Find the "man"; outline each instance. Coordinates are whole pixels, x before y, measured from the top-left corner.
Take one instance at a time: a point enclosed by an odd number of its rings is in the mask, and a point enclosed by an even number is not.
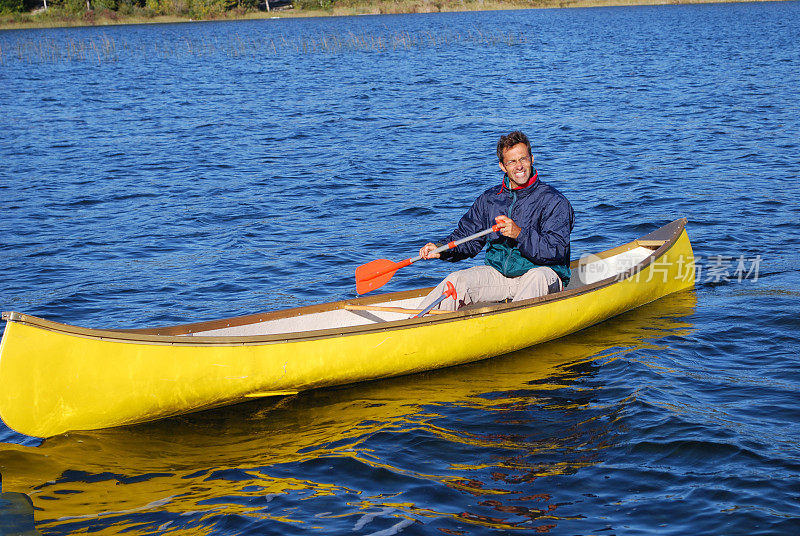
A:
[[[568,200],[554,188],[540,180],[535,169],[529,139],[521,132],[515,131],[500,138],[496,148],[500,168],[504,173],[502,185],[491,187],[479,196],[467,213],[461,218],[455,231],[442,242],[448,243],[499,224],[499,232],[467,242],[440,254],[431,252],[438,247],[432,243],[425,244],[419,251],[423,259],[439,258],[453,262],[476,256],[488,241],[484,266],[478,266],[452,273],[424,299],[422,307],[429,305],[442,295],[448,281],[455,286],[457,299],[444,299],[436,308],[447,310],[478,302],[518,301],[560,291],[569,283],[570,234],[574,224],[574,212]]]

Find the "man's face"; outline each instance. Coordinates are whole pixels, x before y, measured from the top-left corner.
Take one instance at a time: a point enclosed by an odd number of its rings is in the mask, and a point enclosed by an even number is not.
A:
[[[509,177],[512,187],[522,187],[527,183],[531,176],[533,159],[527,147],[524,143],[519,143],[503,151],[503,161],[499,164],[502,171]]]

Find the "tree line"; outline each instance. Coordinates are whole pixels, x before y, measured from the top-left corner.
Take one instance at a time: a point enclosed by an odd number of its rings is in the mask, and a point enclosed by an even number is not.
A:
[[[116,16],[139,17],[150,17],[162,15],[170,15],[202,19],[209,18],[228,12],[268,11],[277,7],[293,6],[302,9],[321,9],[332,7],[334,0],[0,0],[0,15],[34,14],[37,16],[90,18],[98,14],[112,19]]]

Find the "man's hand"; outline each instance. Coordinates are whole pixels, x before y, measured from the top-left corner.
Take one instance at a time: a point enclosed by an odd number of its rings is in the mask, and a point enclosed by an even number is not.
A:
[[[440,258],[440,254],[431,252],[437,248],[436,244],[431,243],[427,243],[420,249],[419,256],[426,260],[429,259]]]
[[[522,229],[510,218],[506,216],[497,216],[495,219],[496,223],[500,226],[499,232],[504,236],[509,237],[513,239],[517,239]]]

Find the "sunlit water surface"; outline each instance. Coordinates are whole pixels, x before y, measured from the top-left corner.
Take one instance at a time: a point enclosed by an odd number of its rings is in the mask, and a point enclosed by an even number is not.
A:
[[[500,180],[493,149],[498,135],[519,127],[532,136],[539,175],[566,194],[576,210],[573,256],[615,246],[683,216],[703,269],[696,290],[673,295],[561,340],[468,366],[216,410],[130,428],[69,434],[40,442],[0,426],[0,528],[33,531],[29,509],[41,534],[502,534],[796,534],[800,532],[800,381],[797,352],[800,335],[799,182],[800,178],[800,3],[775,3],[522,11],[0,32],[0,215],[0,307],[87,327],[138,327],[210,319],[353,297],[354,267],[375,258],[406,259],[425,241],[445,236],[479,191]],[[434,285],[451,267],[425,262],[399,272],[385,291]]]

